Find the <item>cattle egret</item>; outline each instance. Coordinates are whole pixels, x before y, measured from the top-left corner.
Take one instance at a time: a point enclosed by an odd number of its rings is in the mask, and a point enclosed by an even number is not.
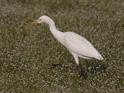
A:
[[[68,49],[73,56],[78,66],[81,68],[81,65],[79,63],[79,56],[80,58],[89,59],[94,58],[98,60],[103,60],[103,57],[101,55],[93,46],[88,40],[81,36],[73,32],[62,32],[57,29],[53,20],[49,17],[44,15],[45,16],[41,16],[37,21],[36,19],[33,23],[32,21],[32,24],[39,24],[44,23],[48,24],[49,27],[51,32],[56,39],[63,45]]]

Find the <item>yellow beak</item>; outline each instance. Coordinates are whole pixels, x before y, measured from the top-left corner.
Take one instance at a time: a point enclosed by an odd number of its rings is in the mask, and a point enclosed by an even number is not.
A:
[[[38,20],[35,20],[30,24],[35,25],[41,24],[36,21]]]

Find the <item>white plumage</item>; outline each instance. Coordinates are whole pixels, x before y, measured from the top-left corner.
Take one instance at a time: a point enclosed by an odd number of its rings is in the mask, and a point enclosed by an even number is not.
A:
[[[101,55],[93,46],[88,40],[81,36],[73,32],[62,32],[56,29],[56,28],[55,24],[53,20],[47,16],[42,16],[37,20],[32,23],[35,24],[45,23],[49,25],[50,30],[56,39],[67,48],[74,57],[77,64],[79,64],[79,57],[86,59],[89,59],[94,58],[98,60],[103,60],[103,57]]]

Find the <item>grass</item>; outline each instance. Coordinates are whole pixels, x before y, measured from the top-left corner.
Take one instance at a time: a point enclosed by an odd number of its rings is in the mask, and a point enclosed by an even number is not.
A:
[[[123,93],[124,91],[124,30],[124,4],[123,0],[64,0],[18,0],[0,0],[0,89],[1,93],[6,93],[10,92],[15,93]],[[101,63],[107,66],[106,71],[101,73],[99,72],[93,74],[88,72],[87,73],[88,75],[86,79],[80,78],[76,69],[75,64],[76,64],[72,56],[61,44],[57,42],[51,34],[47,26],[43,24],[43,25],[35,27],[31,27],[31,22],[42,15],[47,15],[51,17],[55,21],[58,28],[62,31],[72,31],[77,33],[87,38],[100,52],[103,55],[104,59]],[[87,61],[82,59],[80,61],[85,68],[88,65],[92,66],[98,62],[94,60]],[[62,66],[53,67],[52,64],[62,64]]]

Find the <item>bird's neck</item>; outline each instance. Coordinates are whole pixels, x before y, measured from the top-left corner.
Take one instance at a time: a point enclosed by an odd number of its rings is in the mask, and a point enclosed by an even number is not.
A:
[[[53,35],[56,31],[57,33],[57,29],[54,22],[52,22],[48,24],[49,26],[49,28]]]
[[[48,23],[50,30],[53,35],[57,40],[63,44],[64,40],[63,42],[64,34],[64,33],[58,30],[57,29],[54,22],[52,21],[49,23]]]

